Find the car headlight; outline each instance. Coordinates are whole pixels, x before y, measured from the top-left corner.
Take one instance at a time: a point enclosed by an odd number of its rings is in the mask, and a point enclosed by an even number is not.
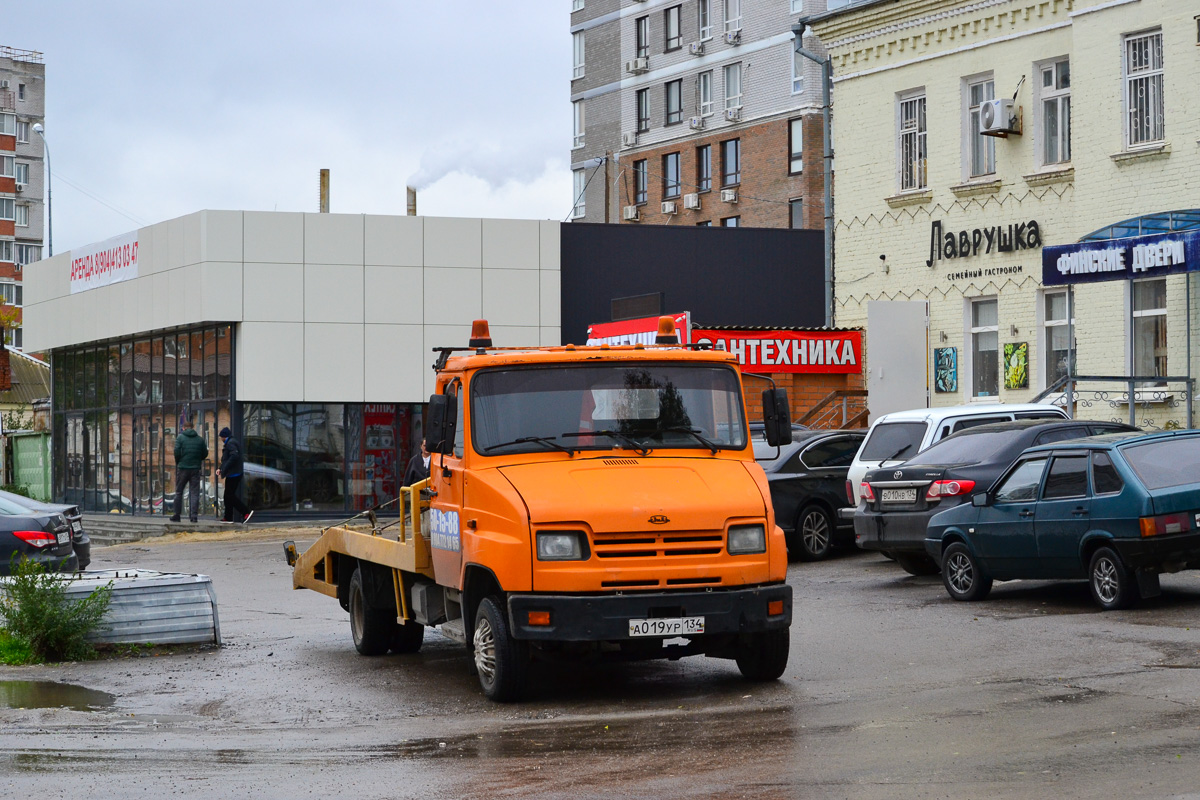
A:
[[[545,561],[562,561],[583,560],[588,556],[585,544],[585,534],[581,531],[540,531],[536,534],[537,554],[538,560]]]
[[[727,549],[729,554],[733,555],[765,552],[766,546],[765,527],[761,524],[731,526],[729,530]]]

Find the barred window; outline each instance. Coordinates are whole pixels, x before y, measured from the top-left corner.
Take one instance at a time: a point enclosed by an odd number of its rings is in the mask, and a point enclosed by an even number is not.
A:
[[[1129,146],[1164,140],[1163,63],[1162,33],[1160,31],[1125,37],[1125,87],[1127,114],[1126,138]]]
[[[926,113],[926,98],[923,94],[902,99],[900,103],[899,136],[900,168],[900,187],[902,191],[920,189],[927,187]]]

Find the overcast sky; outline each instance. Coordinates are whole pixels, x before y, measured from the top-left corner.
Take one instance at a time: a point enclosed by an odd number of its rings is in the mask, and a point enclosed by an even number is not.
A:
[[[46,134],[51,150],[55,251],[61,251],[201,209],[317,211],[319,169],[330,168],[332,212],[404,214],[406,181],[418,178],[421,215],[564,219],[571,208],[568,3],[564,0],[312,2],[308,0],[180,3],[167,0],[36,0],[8,6],[0,44],[44,52],[47,78]]]

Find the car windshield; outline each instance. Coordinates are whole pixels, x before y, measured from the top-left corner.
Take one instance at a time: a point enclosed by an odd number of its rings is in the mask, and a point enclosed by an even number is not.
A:
[[[907,461],[905,465],[949,465],[982,463],[991,459],[1007,445],[1013,443],[1020,434],[1021,430],[1006,430],[981,433],[964,433],[952,436],[937,443]]]
[[[1151,441],[1144,444],[1124,447],[1120,451],[1147,489],[1153,490],[1167,488],[1200,482],[1200,437],[1189,436]]]
[[[858,456],[860,461],[875,461],[906,460],[918,452],[927,427],[925,422],[899,422],[897,423],[882,423],[875,426],[863,446]]]
[[[616,363],[601,365],[507,368],[481,371],[471,383],[472,438],[475,451],[485,455],[550,451],[560,445],[575,450],[633,449],[643,453],[656,448],[711,449],[744,449],[748,440],[738,376],[734,370],[723,366],[650,363],[642,364]]]

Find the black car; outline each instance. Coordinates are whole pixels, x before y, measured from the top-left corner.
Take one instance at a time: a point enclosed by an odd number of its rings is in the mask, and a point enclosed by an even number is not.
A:
[[[82,520],[82,515],[77,505],[47,503],[8,491],[0,490],[0,500],[5,500],[35,512],[53,512],[60,513],[65,517],[72,532],[73,549],[78,561],[78,570],[84,570],[90,563],[90,539],[83,527]]]
[[[801,430],[793,432],[793,442],[780,448],[779,457],[759,460],[767,475],[777,524],[785,531],[789,556],[803,560],[818,560],[826,557],[834,544],[853,544],[853,529],[847,526],[839,531],[837,510],[848,505],[845,488],[847,470],[865,435],[863,430]]]
[[[927,525],[933,515],[961,503],[970,503],[972,495],[986,490],[1027,447],[1107,433],[1139,430],[1131,426],[1118,423],[1074,420],[1020,420],[973,427],[951,435],[898,466],[868,471],[862,482],[859,505],[854,514],[855,541],[861,549],[886,552],[912,575],[938,574],[940,565],[926,553],[925,543]]]
[[[61,513],[50,511],[35,511],[0,498],[0,574],[11,574],[13,563],[23,557],[44,563],[51,569],[66,572],[77,571],[78,561],[73,549],[71,529],[65,517]]]

